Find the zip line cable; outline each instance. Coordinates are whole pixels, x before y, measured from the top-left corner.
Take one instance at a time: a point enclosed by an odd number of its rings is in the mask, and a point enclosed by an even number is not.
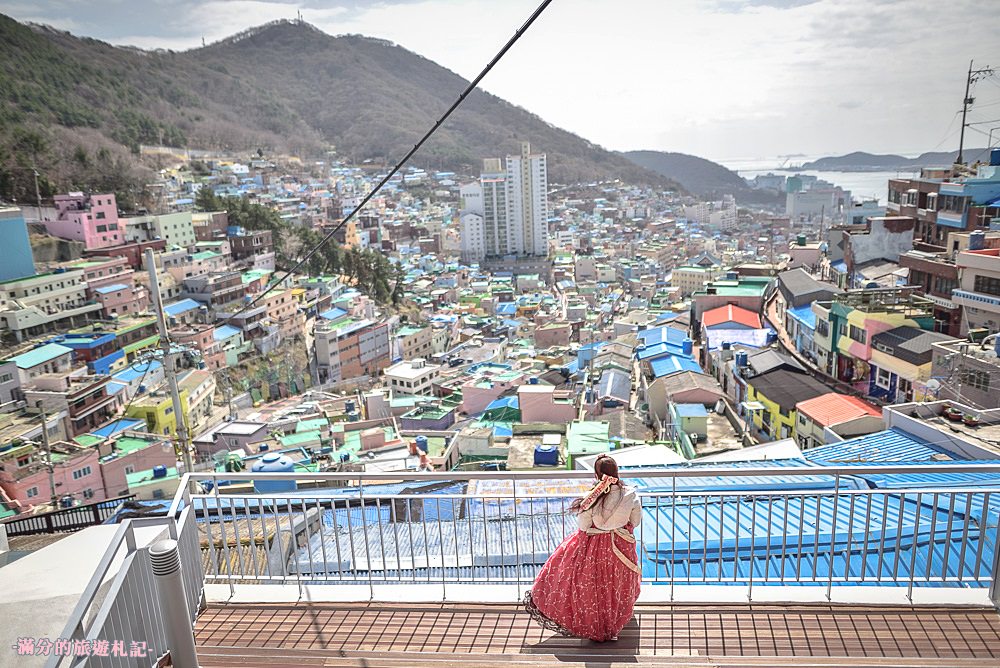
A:
[[[252,300],[224,319],[221,324],[228,324],[237,316],[253,307],[268,294],[291,276],[333,238],[335,234],[347,224],[391,179],[430,138],[475,89],[484,78],[498,63],[539,17],[553,0],[542,0],[531,15],[462,92],[456,100],[419,140],[392,168],[346,217],[329,232],[278,280],[273,281],[259,294]],[[208,330],[209,325],[195,332],[195,335]],[[220,323],[214,323],[209,327],[215,327]]]

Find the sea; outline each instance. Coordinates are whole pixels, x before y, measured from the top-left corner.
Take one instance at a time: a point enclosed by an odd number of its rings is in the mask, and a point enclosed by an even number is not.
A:
[[[787,160],[783,157],[722,159],[717,161],[746,179],[752,179],[756,176],[771,173],[787,175],[802,174],[814,176],[850,191],[855,200],[876,198],[881,205],[887,202],[888,180],[892,178],[908,178],[918,174],[920,170],[864,171],[835,171],[801,170],[795,168],[795,164],[804,164],[825,156],[816,156],[797,156]]]

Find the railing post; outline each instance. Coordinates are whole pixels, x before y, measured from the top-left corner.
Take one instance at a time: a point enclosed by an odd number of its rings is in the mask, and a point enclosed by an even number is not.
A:
[[[1000,541],[1000,524],[998,524],[993,543],[994,549],[991,574],[992,578],[989,590],[989,596],[992,603],[997,610],[1000,611]]]

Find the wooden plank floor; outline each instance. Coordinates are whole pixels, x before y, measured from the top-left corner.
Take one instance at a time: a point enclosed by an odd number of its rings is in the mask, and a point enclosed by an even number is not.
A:
[[[458,604],[297,604],[212,605],[197,619],[196,632],[201,667],[246,665],[393,668],[428,665],[441,667],[560,666],[564,668],[626,665],[743,666],[949,666],[1000,666],[1000,617],[993,609],[940,607],[792,605],[640,606],[617,642],[603,644],[556,636],[538,627],[514,605]]]

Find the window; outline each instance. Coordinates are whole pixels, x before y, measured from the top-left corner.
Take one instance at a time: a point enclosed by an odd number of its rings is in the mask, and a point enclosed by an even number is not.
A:
[[[104,220],[106,216],[104,212],[99,211],[95,213],[95,218],[98,220]],[[103,231],[105,230],[100,230]]]
[[[18,458],[17,461],[17,466],[20,468],[26,466],[30,463],[31,459],[30,455],[26,455]]]
[[[39,495],[39,490],[37,486],[35,486],[28,489],[26,493],[27,498],[33,498]]]
[[[988,391],[990,387],[990,377],[988,372],[971,369],[963,369],[959,376],[959,382],[964,386],[969,386],[982,391]]]
[[[1000,278],[996,278],[982,275],[976,275],[974,281],[974,291],[985,294],[997,296],[1000,296]]]
[[[829,336],[829,321],[821,319],[817,319],[816,324],[816,332],[818,336],[826,337]]]
[[[72,472],[72,476],[74,480],[78,480],[91,474],[92,470],[90,466],[86,466]]]
[[[86,488],[88,489],[83,490],[82,494],[85,499],[90,499],[94,497],[94,493],[93,489],[89,488]]]
[[[883,389],[889,389],[892,375],[887,369],[881,368],[877,368],[876,381],[877,386]]]
[[[849,337],[853,340],[863,344],[866,343],[866,333],[864,329],[850,324],[849,331]]]
[[[134,465],[128,465],[124,467],[124,473],[127,475],[133,474],[135,472],[135,468]]]
[[[107,232],[108,228],[107,229],[107,225],[99,225],[95,228],[97,232]]]

